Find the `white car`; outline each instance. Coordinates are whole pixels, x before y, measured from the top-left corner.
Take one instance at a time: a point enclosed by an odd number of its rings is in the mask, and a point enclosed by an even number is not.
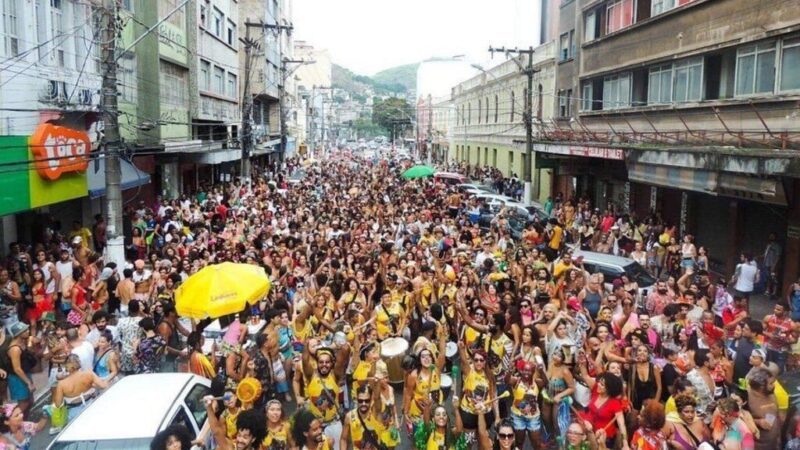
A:
[[[48,450],[148,450],[154,435],[172,425],[183,424],[195,438],[206,422],[207,415],[203,398],[210,394],[210,380],[188,373],[160,373],[127,376],[121,379],[104,392],[64,428],[50,445]]]

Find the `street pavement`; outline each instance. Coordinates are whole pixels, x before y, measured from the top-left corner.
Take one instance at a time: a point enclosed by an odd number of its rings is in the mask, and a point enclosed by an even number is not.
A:
[[[760,320],[766,315],[772,313],[775,302],[762,295],[752,296],[750,307],[750,312],[752,317]],[[43,372],[33,376],[37,388],[35,413],[40,413],[43,405],[50,403],[50,394],[47,388],[47,375]],[[800,386],[800,373],[795,372],[793,373],[785,374],[781,377],[781,381],[785,388],[790,394],[797,393]],[[55,437],[48,434],[49,425],[45,429],[33,438],[31,449],[45,449]],[[401,416],[402,394],[402,386],[396,386],[395,391],[396,403],[398,410],[398,415]],[[405,437],[397,448],[399,450],[411,450],[412,447],[411,440]],[[295,402],[288,403],[284,402],[283,405],[286,410],[287,416],[293,414],[296,408]],[[446,406],[450,409],[449,398]],[[530,447],[529,442],[526,447]]]

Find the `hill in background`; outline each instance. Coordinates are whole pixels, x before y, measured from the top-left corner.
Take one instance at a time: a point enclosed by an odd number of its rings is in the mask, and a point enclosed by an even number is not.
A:
[[[391,68],[380,72],[371,77],[357,74],[337,64],[332,65],[332,86],[349,92],[357,99],[362,96],[364,91],[368,89],[372,90],[375,95],[386,95],[405,96],[409,93],[414,91],[416,83],[416,74],[419,64],[410,64]]]

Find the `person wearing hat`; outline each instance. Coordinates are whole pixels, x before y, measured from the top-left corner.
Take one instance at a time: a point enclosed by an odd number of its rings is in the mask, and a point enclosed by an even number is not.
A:
[[[325,435],[334,440],[334,449],[339,448],[339,443],[342,431],[342,425],[339,414],[342,409],[340,404],[339,395],[341,391],[339,380],[344,380],[345,372],[349,359],[351,348],[346,342],[337,350],[327,347],[322,347],[317,339],[310,339],[304,348],[301,366],[295,378],[296,383],[300,379],[305,383],[304,398],[298,395],[297,400],[298,406],[305,405],[315,418],[321,422]],[[295,390],[296,396],[301,391],[297,386]]]

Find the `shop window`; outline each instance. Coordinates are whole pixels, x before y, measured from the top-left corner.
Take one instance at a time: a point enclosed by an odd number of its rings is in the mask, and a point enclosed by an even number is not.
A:
[[[672,99],[672,76],[673,72],[671,63],[668,65],[657,66],[649,69],[648,92],[648,104],[664,104],[671,103]]]
[[[783,43],[781,58],[781,68],[780,75],[781,79],[780,90],[785,91],[800,90],[800,36],[784,40]]]
[[[703,58],[699,57],[676,63],[675,62],[674,67],[673,102],[687,102],[700,101],[702,97],[703,63]]]
[[[607,8],[607,32],[612,33],[632,25],[634,21],[634,0],[615,0],[608,3]]]
[[[603,84],[602,110],[609,110],[629,107],[631,96],[631,77],[630,73],[624,73],[604,77]]]

